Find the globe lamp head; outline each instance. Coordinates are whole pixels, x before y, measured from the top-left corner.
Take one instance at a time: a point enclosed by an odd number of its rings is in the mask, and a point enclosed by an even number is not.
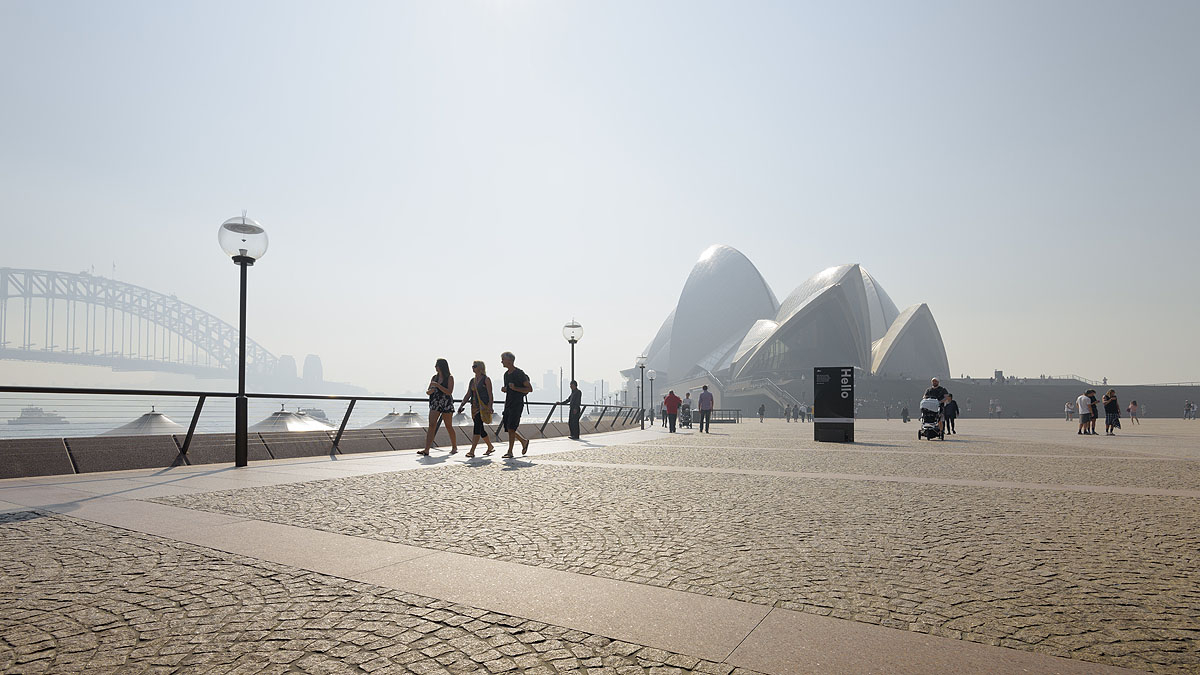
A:
[[[226,254],[236,259],[240,257],[252,261],[260,259],[265,254],[268,247],[268,238],[265,231],[258,222],[245,216],[239,216],[226,220],[220,227],[218,233],[219,244]]]
[[[563,335],[566,340],[573,344],[581,340],[583,333],[583,328],[578,322],[573,319],[563,327]]]

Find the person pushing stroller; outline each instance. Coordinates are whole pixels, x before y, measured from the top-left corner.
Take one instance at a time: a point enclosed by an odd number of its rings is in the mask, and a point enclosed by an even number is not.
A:
[[[944,432],[944,406],[949,392],[941,385],[937,377],[931,379],[931,386],[924,392],[924,399],[932,399],[938,401],[938,414],[937,429],[940,434]]]

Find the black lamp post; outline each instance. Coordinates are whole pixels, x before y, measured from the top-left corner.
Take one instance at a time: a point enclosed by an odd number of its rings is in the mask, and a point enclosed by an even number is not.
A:
[[[248,463],[248,409],[245,387],[247,269],[265,254],[268,246],[268,238],[263,228],[255,221],[246,217],[244,213],[239,217],[231,218],[222,224],[218,233],[219,242],[222,248],[240,268],[239,358],[238,367],[238,395],[235,401],[235,467],[245,467]]]
[[[575,381],[575,357],[574,359],[575,344],[582,338],[583,332],[582,326],[573,319],[563,327],[563,336],[571,344],[571,379]]]
[[[645,407],[642,392],[644,388],[645,376],[645,368],[647,359],[646,355],[637,356],[636,365],[639,367],[641,375],[641,381],[638,388],[638,397],[639,407],[642,413],[641,418],[641,429],[645,430]]]

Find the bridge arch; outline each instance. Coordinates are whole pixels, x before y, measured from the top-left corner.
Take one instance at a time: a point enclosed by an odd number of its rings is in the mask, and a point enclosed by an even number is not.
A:
[[[83,272],[75,274],[45,270],[0,268],[0,359],[108,366],[118,370],[144,370],[185,373],[209,377],[227,377],[236,372],[238,353],[238,329],[204,310],[173,297],[139,286]],[[253,340],[247,339],[247,372],[272,375],[279,359]]]

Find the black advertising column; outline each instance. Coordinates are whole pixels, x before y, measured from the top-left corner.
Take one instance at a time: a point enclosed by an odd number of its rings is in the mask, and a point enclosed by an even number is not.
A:
[[[813,412],[814,432],[814,440],[820,442],[854,442],[854,367],[814,367],[814,408]]]

